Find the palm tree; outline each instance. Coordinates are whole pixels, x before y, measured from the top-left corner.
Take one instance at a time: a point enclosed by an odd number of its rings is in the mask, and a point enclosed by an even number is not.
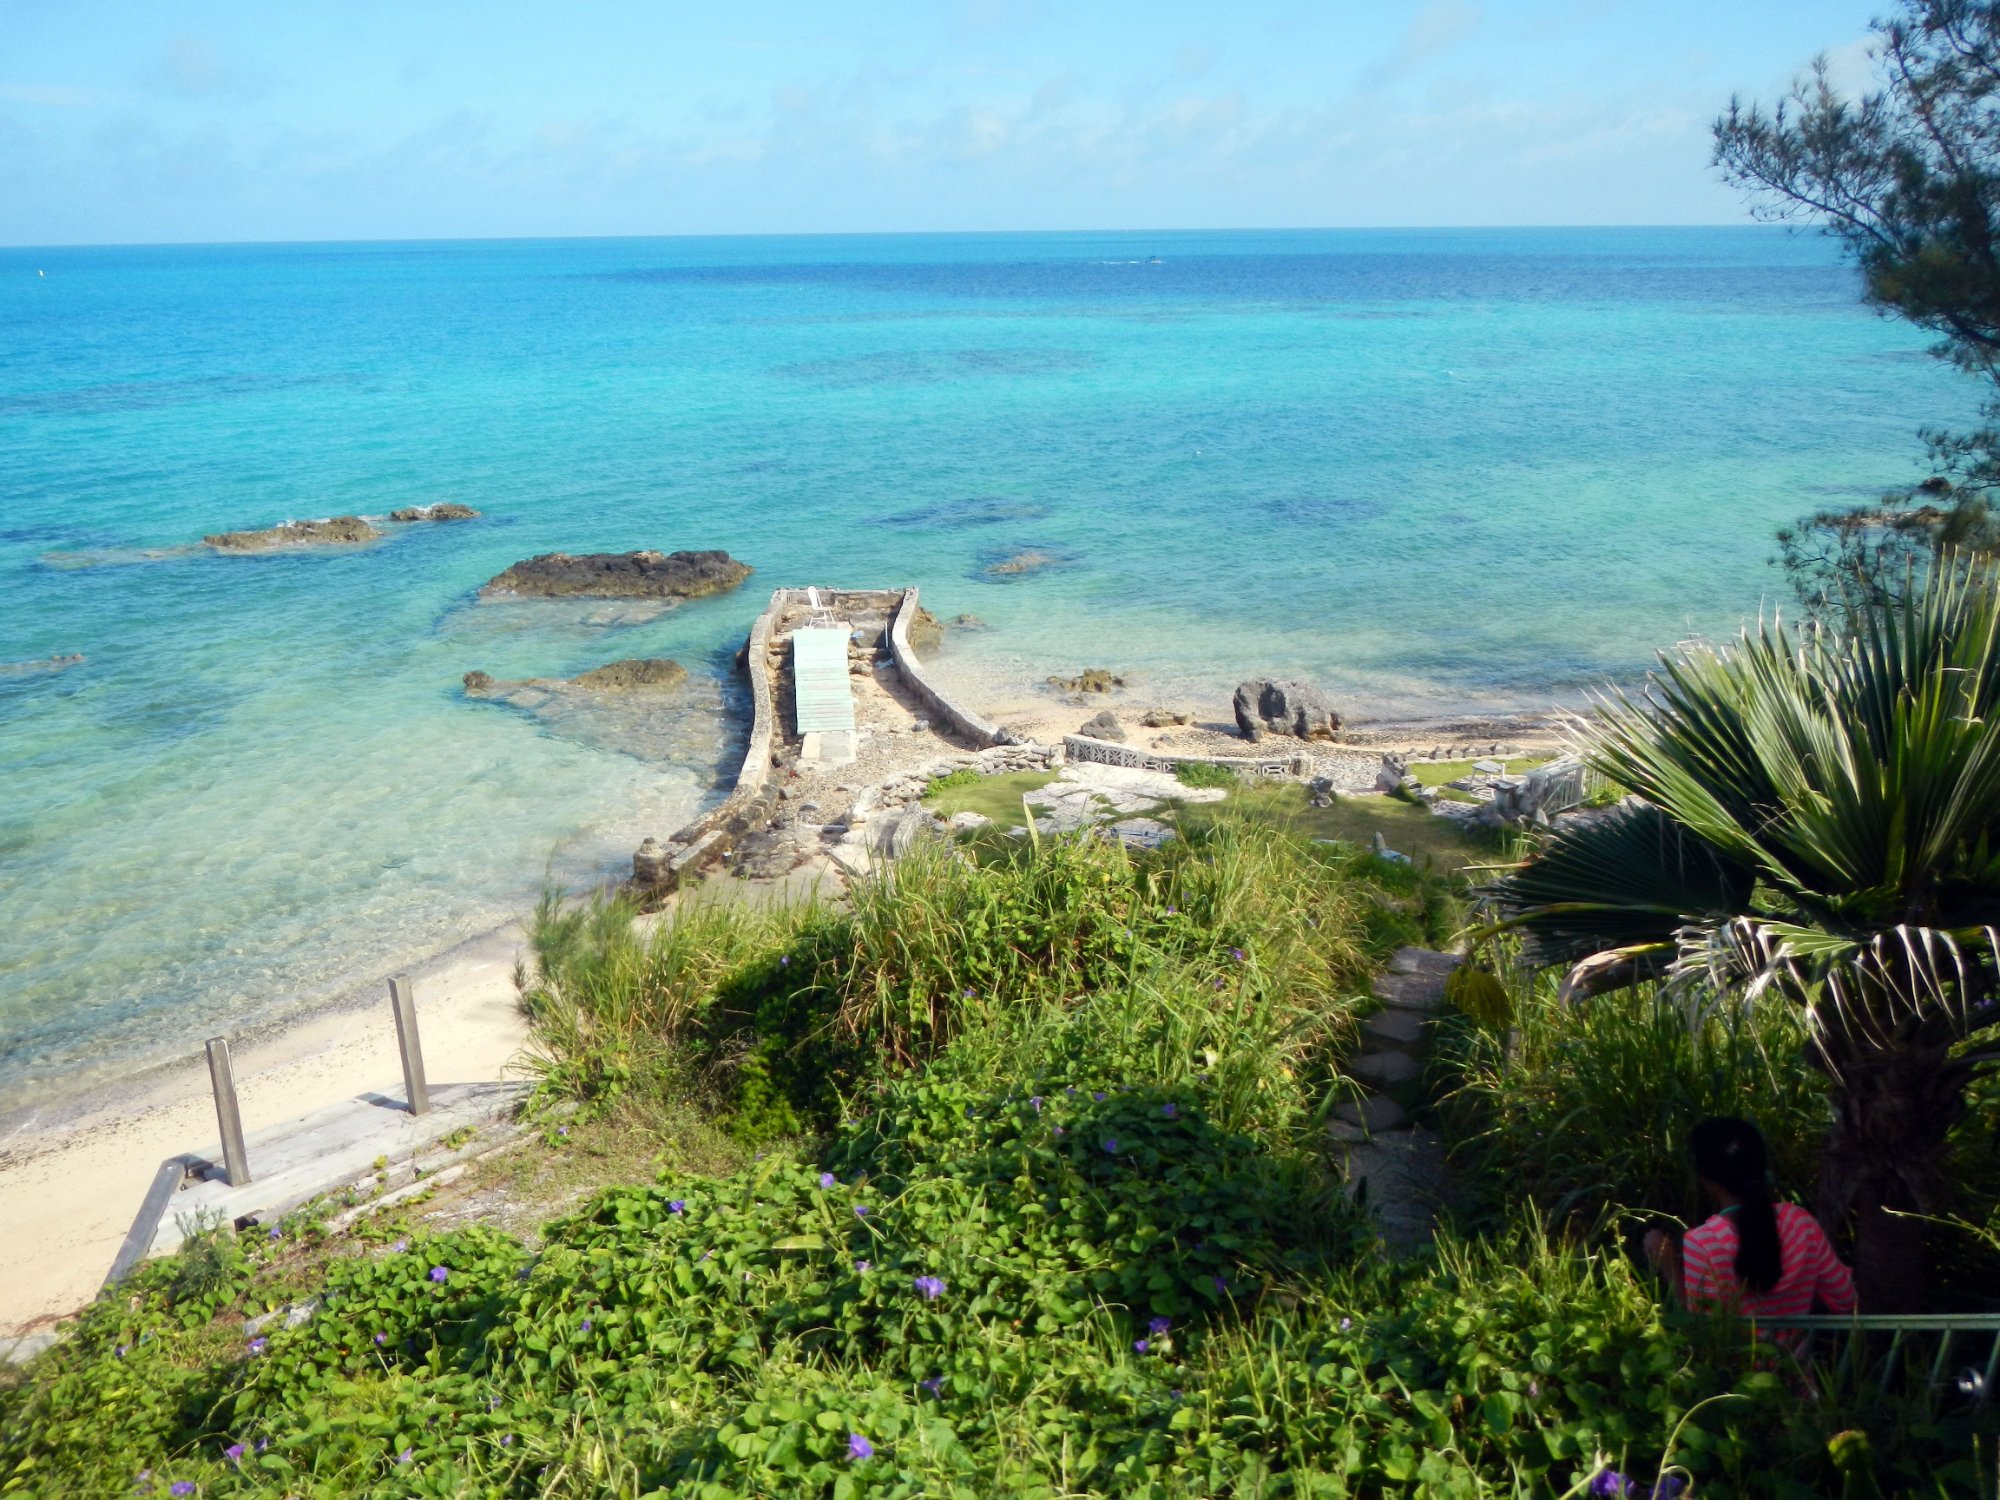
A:
[[[1506,925],[1522,932],[1531,962],[1570,964],[1569,991],[1588,996],[1650,977],[1726,989],[1758,1003],[1793,1003],[1807,1012],[1810,1061],[1828,1076],[1833,1115],[1816,1206],[1828,1228],[1850,1227],[1865,1304],[1879,1311],[1908,1310],[1922,1295],[1923,1214],[1938,1206],[1949,1131],[1965,1112],[1966,1085],[2000,1057],[1979,1042],[2000,1017],[2000,671],[2000,588],[1987,568],[1955,559],[1899,602],[1859,612],[1841,634],[1764,622],[1726,649],[1696,648],[1665,657],[1639,694],[1612,693],[1579,728],[1585,761],[1633,794],[1616,808],[1564,823],[1535,854],[1491,887]]]

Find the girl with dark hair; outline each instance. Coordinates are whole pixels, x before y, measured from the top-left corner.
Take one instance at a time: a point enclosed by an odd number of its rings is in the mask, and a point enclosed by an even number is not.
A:
[[[1667,1279],[1671,1289],[1691,1306],[1728,1306],[1757,1317],[1799,1316],[1815,1309],[1839,1315],[1855,1310],[1855,1296],[1850,1272],[1837,1258],[1816,1219],[1794,1203],[1774,1203],[1769,1190],[1766,1146],[1756,1127],[1747,1120],[1723,1117],[1702,1120],[1691,1132],[1690,1147],[1699,1184],[1719,1211],[1685,1235],[1679,1249],[1662,1230],[1649,1231],[1645,1240],[1646,1255]]]

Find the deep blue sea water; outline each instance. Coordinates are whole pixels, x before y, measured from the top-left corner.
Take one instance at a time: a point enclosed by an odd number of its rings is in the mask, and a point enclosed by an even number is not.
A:
[[[1858,307],[1855,279],[1823,241],[1745,229],[1081,234],[0,250],[0,664],[81,651],[88,661],[64,673],[0,674],[0,1083],[16,1101],[58,1092],[379,975],[522,910],[546,878],[577,883],[618,869],[640,833],[667,829],[710,793],[727,745],[726,657],[772,585],[918,583],[940,613],[976,612],[995,628],[957,638],[946,669],[987,698],[1021,697],[1052,670],[1108,665],[1161,697],[1213,702],[1245,674],[1309,674],[1355,710],[1396,714],[1544,704],[1641,669],[1656,645],[1727,629],[1782,596],[1769,536],[1788,517],[1916,477],[1914,428],[1968,415],[1975,393],[1922,354],[1923,338]],[[483,579],[533,552],[724,546],[759,569],[743,591],[634,626],[472,600]],[[551,675],[642,654],[675,654],[704,676],[671,732],[641,741],[464,701],[460,674]],[[209,531],[444,500],[472,503],[486,519],[410,530],[356,552],[226,558],[188,547]],[[1061,565],[1004,582],[982,570],[1026,549]]]

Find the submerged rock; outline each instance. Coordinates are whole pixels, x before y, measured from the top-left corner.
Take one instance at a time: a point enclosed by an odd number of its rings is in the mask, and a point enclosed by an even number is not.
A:
[[[384,534],[362,517],[351,515],[320,520],[293,520],[270,528],[213,534],[203,537],[204,544],[219,551],[246,552],[310,546],[359,544],[379,539]]]
[[[982,631],[990,628],[984,620],[969,613],[961,613],[945,623],[948,628],[969,631]]]
[[[1067,678],[1052,676],[1047,679],[1049,685],[1071,694],[1106,693],[1125,685],[1125,680],[1105,669],[1089,668],[1072,677]]]
[[[484,595],[505,594],[540,597],[666,598],[693,599],[733,590],[753,571],[722,550],[674,552],[640,551],[617,554],[572,555],[561,553],[543,554],[515,564],[485,584],[480,591]]]
[[[22,675],[36,673],[51,673],[63,671],[83,663],[87,658],[81,653],[67,653],[32,661],[0,663],[0,675]]]
[[[566,679],[539,678],[522,680],[500,680],[480,670],[467,672],[462,679],[466,693],[477,696],[508,695],[526,690],[532,693],[571,691],[622,693],[669,691],[684,684],[689,672],[674,659],[653,658],[619,660]]]
[[[400,508],[391,512],[388,517],[393,522],[410,523],[472,519],[479,518],[480,512],[471,507],[456,502],[440,502],[428,506]]]
[[[666,691],[682,686],[688,676],[687,670],[675,660],[663,658],[621,660],[587,671],[568,680],[572,687],[609,692]]]
[[[1186,711],[1155,707],[1150,709],[1141,717],[1140,722],[1144,727],[1159,728],[1185,725],[1192,722],[1192,714]]]
[[[1259,678],[1240,684],[1234,693],[1233,706],[1237,725],[1246,738],[1256,742],[1268,734],[1288,735],[1303,739],[1336,740],[1342,721],[1328,699],[1315,688],[1302,681],[1281,682]]]
[[[1004,577],[1024,575],[1054,566],[1061,560],[1057,556],[1036,550],[1026,550],[994,563],[983,569],[987,575]]]

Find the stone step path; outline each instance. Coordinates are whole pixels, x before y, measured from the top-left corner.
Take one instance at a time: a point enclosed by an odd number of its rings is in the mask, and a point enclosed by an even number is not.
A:
[[[1371,989],[1383,1008],[1363,1021],[1364,1050],[1349,1062],[1348,1072],[1369,1090],[1338,1105],[1329,1131],[1338,1149],[1345,1153],[1348,1196],[1373,1213],[1386,1244],[1405,1254],[1427,1244],[1447,1188],[1443,1144],[1435,1132],[1414,1127],[1407,1105],[1390,1091],[1409,1097],[1421,1080],[1428,1028],[1444,1005],[1444,982],[1460,961],[1455,955],[1407,946],[1397,952]]]

